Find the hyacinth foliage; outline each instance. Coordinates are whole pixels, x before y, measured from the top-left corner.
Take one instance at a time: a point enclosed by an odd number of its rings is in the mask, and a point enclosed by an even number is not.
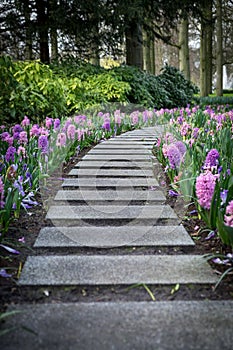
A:
[[[190,201],[194,201],[198,210],[199,215],[206,223],[209,229],[217,232],[224,244],[233,247],[233,204],[232,206],[233,195],[233,110],[228,110],[228,106],[219,106],[215,109],[208,106],[203,109],[199,106],[168,110],[161,110],[156,112],[157,116],[168,122],[169,127],[163,137],[158,139],[155,149],[155,152],[158,158],[163,165],[170,179],[172,187]]]
[[[26,210],[37,204],[35,197],[41,185],[43,186],[47,177],[53,174],[53,172],[84,148],[126,131],[141,127],[143,125],[154,125],[156,114],[152,111],[146,110],[142,112],[136,111],[127,114],[123,113],[119,110],[116,110],[112,113],[96,112],[90,116],[86,115],[77,115],[73,117],[60,119],[56,118],[46,117],[44,123],[34,125],[26,115],[21,123],[8,128],[4,125],[0,126],[0,225],[1,241],[9,229],[9,224],[14,218],[18,218],[22,207]]]

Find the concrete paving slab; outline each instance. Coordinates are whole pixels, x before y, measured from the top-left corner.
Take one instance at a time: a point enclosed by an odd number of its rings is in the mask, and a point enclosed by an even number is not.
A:
[[[162,191],[144,191],[136,190],[138,191],[132,190],[133,191],[123,190],[116,191],[112,190],[93,190],[64,190],[58,191],[55,197],[54,201],[88,201],[86,202],[92,201],[96,202],[101,201],[115,202],[124,202],[129,203],[132,201],[161,202],[167,200]]]
[[[147,150],[151,150],[152,148],[152,146],[150,145],[146,145],[142,146],[141,144],[136,142],[137,143],[123,143],[119,142],[119,143],[108,142],[104,142],[95,146],[95,149],[131,149],[135,150],[136,147],[142,149]]]
[[[8,350],[93,350],[107,350],[111,349],[120,350],[232,350],[233,336],[233,301],[214,301],[172,301],[150,302],[130,302],[108,303],[104,302],[92,303],[85,303],[45,304],[13,306],[7,311],[17,310],[22,312],[7,319],[4,329],[13,327],[17,329],[1,337],[1,350]],[[31,332],[24,330],[22,326],[31,330]]]
[[[147,168],[151,169],[153,166],[152,160],[151,162],[138,162],[133,160],[127,161],[108,160],[92,161],[86,161],[82,160],[76,164],[75,167],[78,168],[126,168],[149,169]]]
[[[118,136],[124,136],[131,137],[135,136],[148,137],[153,137],[153,138],[155,137],[155,133],[153,132],[144,131],[140,130],[133,130],[135,131],[130,131],[120,135]]]
[[[149,138],[153,138],[153,140],[156,136],[153,132],[151,133],[146,132],[142,131],[141,132],[138,130],[133,130],[135,131],[131,131],[124,133],[121,134],[116,136],[116,138],[134,137],[140,137]]]
[[[85,256],[69,255],[64,256],[60,255],[52,255],[48,256],[29,256],[23,268],[19,281],[19,285],[104,285],[129,285],[138,283],[153,284],[161,284],[165,285],[172,284],[188,284],[192,283],[205,284],[213,284],[217,282],[218,278],[206,261],[202,257],[195,255],[139,255],[135,256],[129,255],[112,256],[106,255]]]
[[[155,144],[156,140],[156,139],[151,138],[135,137],[120,137],[117,139],[125,142],[130,142],[134,141],[139,142],[142,144]]]
[[[80,220],[84,219],[95,220],[137,220],[142,220],[140,219],[148,220],[169,219],[177,219],[177,215],[171,207],[167,205],[147,205],[142,206],[124,205],[97,205],[93,204],[86,206],[81,205],[58,206],[51,206],[47,213],[47,219],[56,220]]]
[[[135,154],[106,154],[102,155],[96,154],[89,154],[89,153],[82,158],[84,160],[91,160],[89,161],[98,160],[114,160],[125,161],[129,160],[136,161],[144,161],[142,162],[149,161],[147,162],[151,161],[151,157],[150,154],[145,155]]]
[[[150,146],[154,145],[155,141],[145,141],[131,140],[127,138],[123,139],[117,138],[119,139],[110,139],[106,141],[103,142],[108,142],[108,144],[116,144],[131,145],[135,144],[137,145],[146,146]]]
[[[145,149],[140,149],[136,148],[132,149],[108,149],[106,148],[102,149],[94,148],[87,153],[89,154],[100,154],[105,155],[107,154],[114,155],[112,154],[123,155],[121,154],[126,155],[147,155],[147,156],[151,154],[152,153]]]
[[[56,248],[61,247],[84,247],[107,248],[127,246],[158,246],[156,247],[169,246],[194,246],[195,244],[187,233],[183,226],[154,226],[150,227],[146,226],[133,226],[127,225],[124,227],[115,227],[111,226],[97,227],[84,226],[80,227],[48,227],[42,228],[35,242],[34,246],[39,248],[52,247]]]
[[[134,139],[124,138],[114,138],[107,141],[110,143],[114,143],[118,144],[116,143],[127,144],[132,144],[136,143],[136,144],[140,143],[142,145],[154,145],[156,141],[154,140],[139,140],[135,138]]]
[[[125,135],[119,136],[119,139],[127,139],[141,141],[154,141],[154,142],[156,141],[156,137],[155,136],[139,135],[133,135],[127,134],[129,135]]]
[[[86,178],[80,178],[74,179],[70,178],[66,178],[62,184],[62,187],[79,187],[84,188],[111,187],[124,188],[141,187],[145,187],[158,186],[158,181],[154,178],[128,178],[124,179],[120,178],[94,178],[90,179]]]
[[[77,169],[75,168],[70,171],[68,175],[72,176],[83,177],[83,176],[88,177],[100,177],[98,176],[107,177],[153,177],[155,176],[152,170],[147,170],[143,169],[137,170],[139,169]]]

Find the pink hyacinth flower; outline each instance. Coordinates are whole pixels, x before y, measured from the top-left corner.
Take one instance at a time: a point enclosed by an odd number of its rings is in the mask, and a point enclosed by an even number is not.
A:
[[[215,176],[209,171],[204,172],[206,173],[202,173],[197,177],[196,182],[196,191],[198,202],[202,208],[210,210],[210,208],[215,188],[216,180],[216,176]]]

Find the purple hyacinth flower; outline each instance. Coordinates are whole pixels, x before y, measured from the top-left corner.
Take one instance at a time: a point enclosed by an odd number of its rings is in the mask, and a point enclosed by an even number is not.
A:
[[[48,152],[48,140],[47,136],[43,135],[40,135],[38,139],[38,148],[41,149],[43,155],[44,154]]]
[[[208,153],[205,160],[205,165],[206,167],[210,167],[217,166],[219,162],[218,160],[220,155],[219,156],[219,151],[218,153],[217,149],[211,149]]]
[[[111,130],[110,129],[110,119],[106,118],[104,121],[103,125],[101,126],[107,131]]]
[[[9,278],[13,276],[12,275],[7,273],[5,269],[1,269],[0,272],[0,276],[5,278]]]
[[[169,144],[167,148],[167,155],[170,165],[171,168],[174,169],[178,168],[180,165],[182,157],[182,155],[178,148],[174,145],[176,144]]]
[[[14,161],[16,150],[16,148],[12,146],[8,147],[8,148],[6,152],[5,158],[8,163],[11,159],[12,162],[14,162]]]
[[[228,190],[225,190],[224,188],[224,190],[220,192],[220,197],[223,205],[224,203],[225,205],[227,197],[228,193]]]
[[[20,254],[20,252],[8,246],[1,244],[0,243],[0,247],[4,248],[4,249],[13,254]]]
[[[169,190],[169,196],[173,197],[177,197],[181,195],[180,194],[173,190]]]

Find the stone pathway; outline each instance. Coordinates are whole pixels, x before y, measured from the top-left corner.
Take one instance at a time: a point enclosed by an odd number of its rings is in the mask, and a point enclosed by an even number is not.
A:
[[[218,278],[202,257],[192,254],[153,255],[149,254],[111,253],[114,248],[139,247],[193,247],[194,243],[181,224],[172,208],[164,204],[165,198],[154,175],[157,160],[152,156],[151,149],[160,131],[158,127],[132,131],[97,145],[79,162],[64,181],[62,190],[58,191],[53,204],[48,210],[47,217],[55,226],[42,229],[35,243],[35,249],[50,249],[50,253],[44,253],[28,257],[18,282],[23,286],[79,286],[129,285],[139,283],[161,285],[192,284],[215,284]],[[63,303],[31,304],[17,306],[17,310],[23,311],[7,321],[6,327],[18,325],[29,328],[31,333],[18,328],[1,339],[1,349],[17,349],[21,350],[42,349],[55,350],[130,349],[151,349],[155,350],[180,349],[188,350],[195,349],[232,349],[233,334],[232,330],[233,302],[210,301],[118,302]],[[105,249],[103,254],[59,254],[60,248],[70,248]]]

